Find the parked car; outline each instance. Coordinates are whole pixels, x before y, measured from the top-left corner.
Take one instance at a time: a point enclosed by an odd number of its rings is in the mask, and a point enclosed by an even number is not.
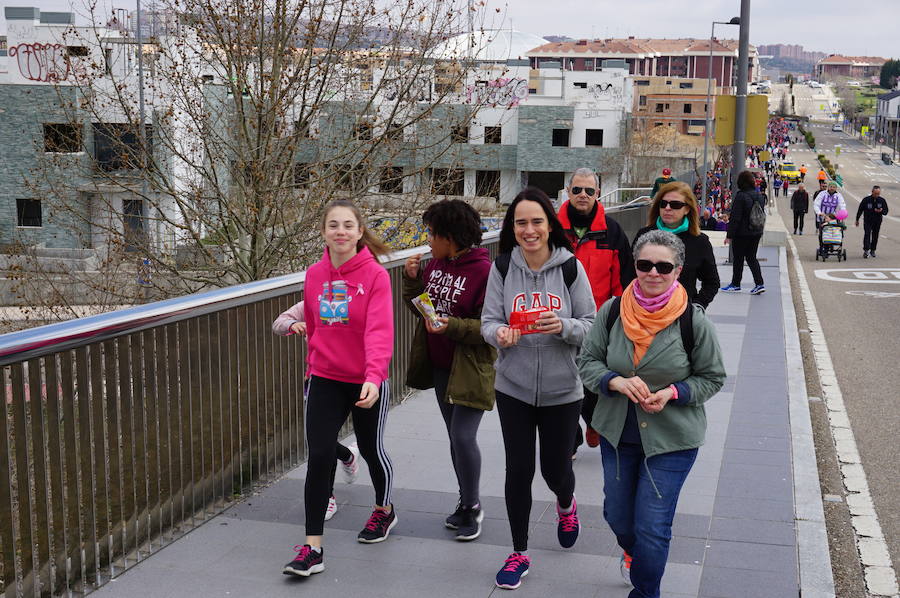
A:
[[[833,123],[831,130],[835,132],[842,132],[843,130],[842,125],[837,123],[835,123],[834,125]]]
[[[785,162],[778,168],[777,173],[782,179],[788,179],[792,183],[800,182],[801,178],[801,174],[797,166],[793,163]]]

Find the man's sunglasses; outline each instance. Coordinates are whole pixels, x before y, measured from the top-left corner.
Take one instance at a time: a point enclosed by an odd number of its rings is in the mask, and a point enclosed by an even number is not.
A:
[[[659,203],[661,209],[666,208],[667,206],[674,210],[680,209],[688,205],[684,202],[676,200],[672,201],[661,199]]]
[[[654,262],[647,260],[640,259],[635,262],[636,267],[639,271],[647,273],[651,271],[655,267],[658,273],[662,275],[670,274],[674,270],[675,265],[669,262]]]
[[[593,196],[596,192],[596,188],[584,187],[580,187],[576,186],[571,188],[572,194],[577,196],[583,192],[589,196]]]

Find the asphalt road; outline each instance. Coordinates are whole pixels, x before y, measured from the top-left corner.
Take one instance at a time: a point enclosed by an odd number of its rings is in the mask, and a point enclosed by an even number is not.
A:
[[[804,235],[793,237],[811,290],[850,418],[874,502],[895,570],[900,571],[900,444],[896,436],[900,425],[900,392],[897,387],[900,358],[900,200],[900,165],[886,166],[879,161],[879,154],[848,134],[832,132],[830,123],[810,125],[820,151],[837,164],[844,179],[843,193],[850,213],[844,243],[849,260],[838,263],[834,257],[824,263],[813,259],[818,245],[811,213],[807,215]],[[853,222],[860,199],[869,193],[873,184],[879,184],[891,210],[882,225],[876,259],[862,259],[862,224],[856,229]],[[806,181],[815,189],[816,155],[801,143],[793,147],[789,157],[811,168]],[[788,200],[782,196],[776,202],[787,229],[793,230]],[[811,94],[804,105],[819,108]],[[838,156],[835,149],[839,144],[841,150]]]

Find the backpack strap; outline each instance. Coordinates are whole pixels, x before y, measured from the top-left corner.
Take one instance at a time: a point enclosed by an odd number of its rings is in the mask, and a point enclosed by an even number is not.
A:
[[[562,269],[564,281],[569,290],[574,283],[578,274],[576,256],[572,256],[562,264]],[[502,253],[495,258],[495,263],[503,281],[505,281],[510,265],[511,253]]]
[[[695,344],[693,329],[693,313],[694,309],[693,304],[688,303],[686,309],[679,317],[679,323],[682,340],[685,350],[690,361]],[[606,324],[607,334],[609,335],[616,320],[619,318],[621,305],[621,296],[614,297],[614,298],[607,316]]]

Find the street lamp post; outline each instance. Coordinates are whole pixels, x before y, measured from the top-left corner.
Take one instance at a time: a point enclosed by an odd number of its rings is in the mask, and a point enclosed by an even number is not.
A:
[[[701,176],[702,184],[702,189],[700,201],[701,208],[705,207],[707,199],[707,174],[708,152],[708,144],[710,132],[711,94],[712,74],[712,55],[715,24],[738,25],[740,21],[739,17],[734,17],[728,22],[713,21],[712,24],[709,45],[709,56],[707,68],[707,90],[705,116],[704,143],[703,158],[703,167]]]

